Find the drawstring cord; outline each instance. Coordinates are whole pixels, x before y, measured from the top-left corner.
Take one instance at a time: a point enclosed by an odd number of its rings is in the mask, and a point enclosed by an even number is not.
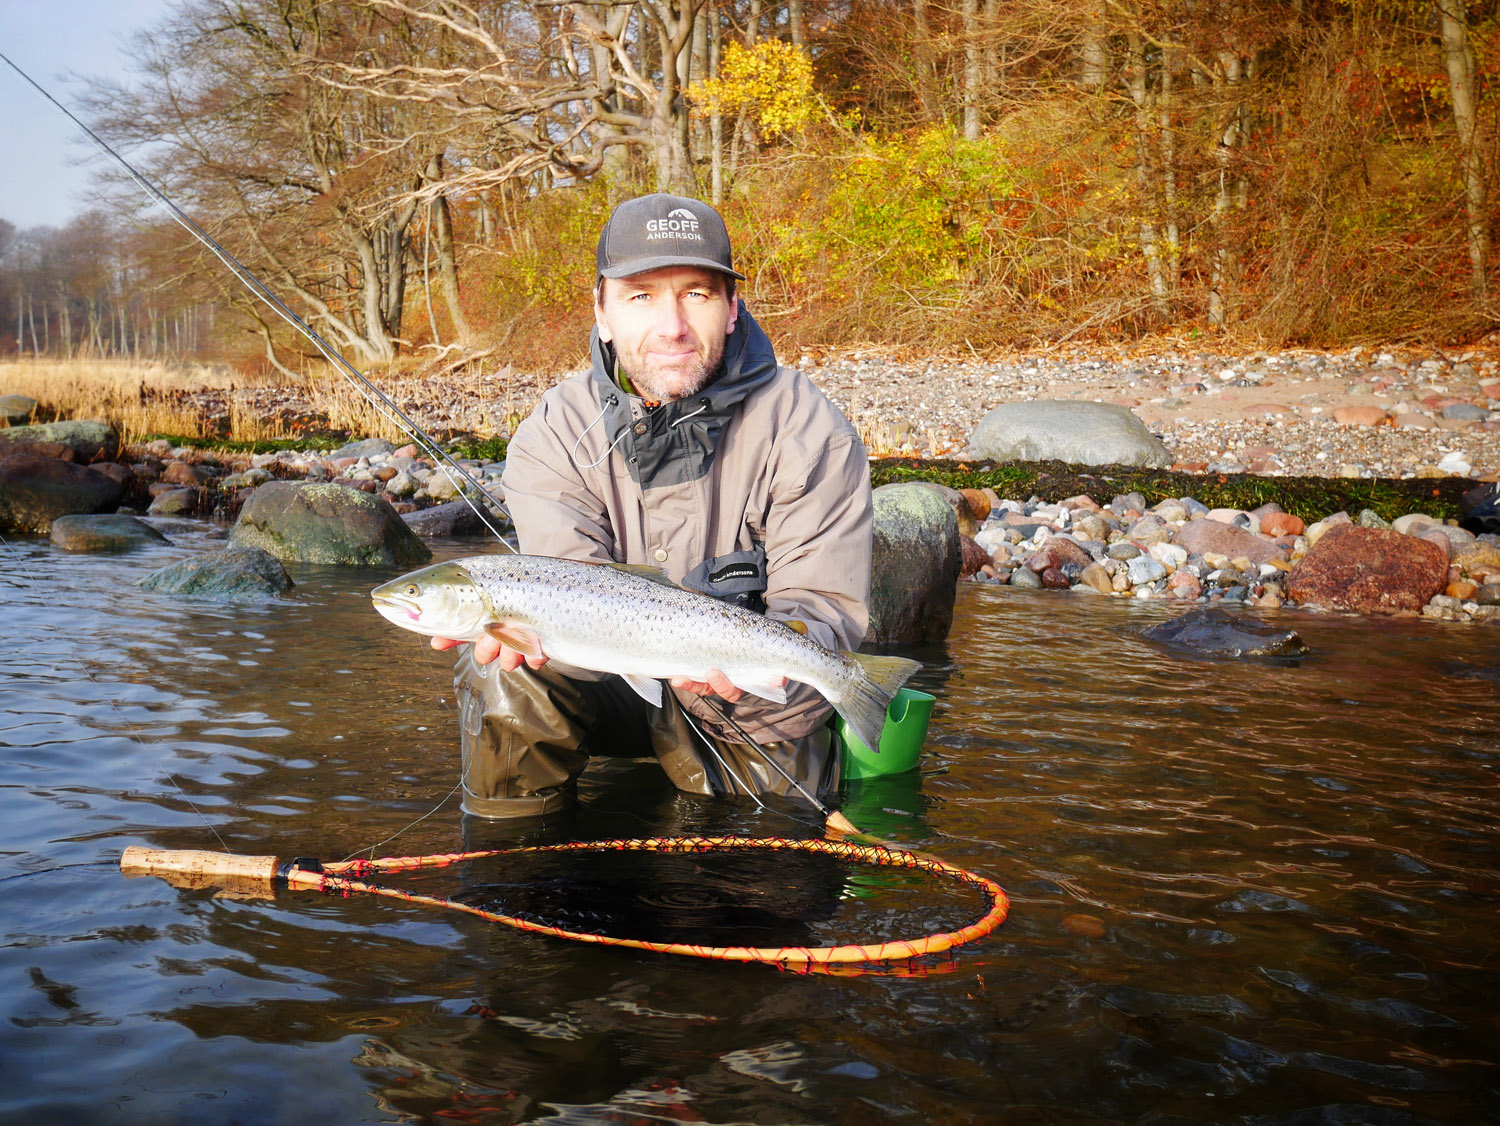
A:
[[[576,466],[581,469],[591,469],[603,463],[629,432],[629,426],[622,427],[620,432],[609,444],[600,458],[586,464],[578,461],[578,449],[585,436],[596,425],[603,420],[609,408],[619,403],[617,397],[611,393],[605,400],[597,417],[579,435],[573,445],[570,456]]]
[[[570,456],[576,466],[581,469],[592,469],[603,463],[630,432],[630,425],[622,427],[618,435],[613,439],[599,458],[591,462],[583,463],[578,460],[578,448],[589,431],[603,420],[609,408],[615,406],[619,400],[612,393],[606,399],[598,415],[579,435],[573,445]],[[673,429],[706,412],[710,405],[709,399],[703,398],[698,409],[683,416],[669,425]]]

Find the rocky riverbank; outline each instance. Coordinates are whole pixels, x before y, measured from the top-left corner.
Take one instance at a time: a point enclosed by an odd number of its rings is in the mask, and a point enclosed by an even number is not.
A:
[[[1126,350],[1076,349],[990,360],[936,360],[913,363],[873,353],[803,357],[802,368],[855,420],[873,448],[917,457],[961,457],[980,418],[996,404],[1047,399],[1104,402],[1129,407],[1163,442],[1178,470],[1211,474],[1247,472],[1270,476],[1388,477],[1459,476],[1493,480],[1500,472],[1500,346],[1459,350],[1353,349],[1344,352],[1280,351],[1228,356],[1186,350],[1137,356]]]
[[[928,527],[928,538],[953,539],[952,567],[964,579],[1039,591],[1064,590],[1084,595],[1168,599],[1186,604],[1237,603],[1252,607],[1313,606],[1364,613],[1406,613],[1457,621],[1500,621],[1500,519],[1493,487],[1469,482],[1465,503],[1478,514],[1465,526],[1415,510],[1390,521],[1373,510],[1290,513],[1274,502],[1247,508],[1214,508],[1193,495],[1148,499],[1138,492],[1077,494],[1057,499],[1003,496],[990,489],[953,489],[934,483],[922,485],[947,499],[954,528]],[[332,451],[231,454],[178,446],[164,440],[121,449],[115,436],[97,423],[60,423],[0,446],[0,524],[10,531],[49,532],[73,550],[98,550],[100,530],[58,520],[70,513],[121,513],[233,521],[266,485],[280,481],[329,483],[369,497],[421,536],[484,534],[478,516],[460,499],[461,479],[422,456],[418,448],[374,438]],[[503,462],[475,457],[460,464],[498,498]],[[1483,418],[1462,433],[1489,435],[1494,422]],[[949,566],[940,552],[932,568]]]

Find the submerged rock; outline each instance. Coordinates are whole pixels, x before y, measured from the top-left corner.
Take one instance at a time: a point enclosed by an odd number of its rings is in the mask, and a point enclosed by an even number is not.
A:
[[[63,516],[54,521],[51,530],[51,539],[59,547],[70,552],[91,552],[100,553],[129,551],[137,547],[170,542],[158,530],[136,516],[116,513],[93,515],[79,514]]]
[[[141,580],[141,587],[159,592],[209,598],[239,599],[281,594],[294,585],[281,562],[269,553],[259,548],[232,545],[221,551],[182,561],[157,570]]]
[[[1307,653],[1307,647],[1296,631],[1281,630],[1241,615],[1232,615],[1217,609],[1196,609],[1143,630],[1142,636],[1152,641],[1209,655],[1234,657],[1249,656],[1297,656]]]
[[[300,484],[275,480],[259,487],[245,504],[231,533],[232,544],[259,547],[280,560],[353,566],[409,566],[430,560],[431,551],[402,520],[387,501],[377,496],[336,484]]]

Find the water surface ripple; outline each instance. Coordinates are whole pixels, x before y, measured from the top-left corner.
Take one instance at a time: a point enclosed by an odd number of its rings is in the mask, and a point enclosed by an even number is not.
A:
[[[70,556],[37,539],[0,544],[7,627],[0,668],[0,1119],[8,1123],[602,1122],[1457,1123],[1497,1120],[1496,957],[1500,629],[1287,613],[1266,618],[1301,631],[1312,652],[1297,662],[1192,659],[1142,640],[1140,629],[1174,611],[1160,605],[966,586],[949,643],[916,652],[939,702],[921,772],[848,787],[845,811],[866,830],[997,877],[1015,899],[1012,918],[996,936],[943,960],[878,975],[825,977],[580,946],[396,902],[284,893],[273,899],[233,899],[118,875],[118,852],[129,843],[338,858],[369,848],[392,855],[514,843],[496,827],[465,821],[452,799],[457,741],[448,661],[374,615],[366,592],[388,575],[304,568],[289,599],[236,607],[175,600],[139,590],[142,575],[205,545],[207,534],[175,528],[177,543],[119,557]],[[493,861],[417,878],[411,886],[554,922],[653,937],[768,943],[907,937],[967,921],[979,907],[968,894],[903,873],[769,854],[729,857],[602,856]],[[585,777],[585,808],[524,841],[708,833],[806,837],[813,828],[795,806],[764,810],[674,795],[653,765],[611,761]]]

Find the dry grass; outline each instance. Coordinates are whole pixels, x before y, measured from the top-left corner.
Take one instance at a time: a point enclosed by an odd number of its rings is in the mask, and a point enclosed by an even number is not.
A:
[[[192,437],[206,436],[212,421],[189,396],[202,391],[232,391],[245,381],[228,368],[215,365],[174,365],[98,359],[64,360],[37,359],[0,363],[0,386],[6,393],[27,395],[39,402],[38,418],[93,418],[108,420],[127,442],[150,433],[166,433]]]
[[[40,403],[36,418],[91,418],[107,420],[127,443],[152,434],[166,434],[193,439],[227,437],[246,442],[301,437],[295,413],[266,408],[267,392],[278,385],[275,379],[249,377],[222,365],[176,365],[95,359],[87,360],[28,360],[0,363],[0,393],[27,395]],[[311,413],[325,417],[329,427],[361,435],[401,439],[404,433],[343,380],[333,375],[312,378],[293,392]]]

